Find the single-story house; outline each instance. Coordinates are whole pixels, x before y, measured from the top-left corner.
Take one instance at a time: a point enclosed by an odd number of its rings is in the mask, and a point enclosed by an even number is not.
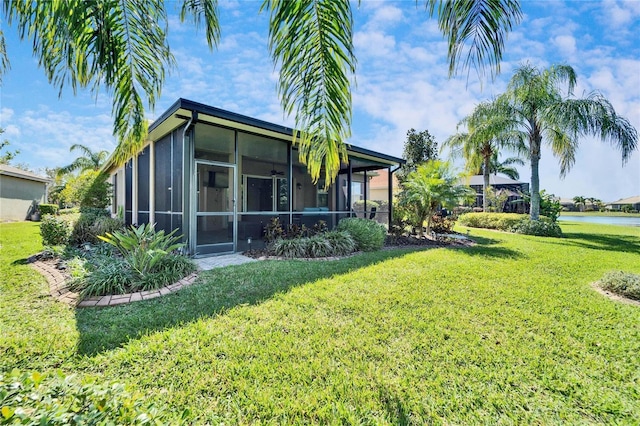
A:
[[[577,211],[578,209],[573,199],[567,198],[559,198],[560,205],[562,206],[563,210],[568,211]]]
[[[508,192],[508,198],[504,208],[504,212],[514,212],[523,213],[528,211],[528,205],[522,197],[522,192],[529,192],[529,184],[511,179],[507,177],[492,174],[489,176],[490,182],[490,186],[497,191],[503,190]],[[464,179],[464,183],[470,186],[476,193],[476,198],[472,206],[481,208],[483,205],[484,192],[483,194],[484,179],[483,175],[473,175]]]
[[[0,164],[0,221],[21,221],[27,219],[33,211],[36,205],[42,203],[46,203],[47,197],[47,188],[50,180],[46,178],[24,170],[4,164]]]
[[[369,193],[369,175],[376,170],[395,170],[403,163],[402,159],[347,144],[348,162],[343,164],[335,183],[326,187],[322,179],[315,185],[298,157],[298,148],[292,144],[293,129],[184,99],[179,99],[150,126],[148,140],[142,151],[118,168],[111,162],[104,168],[111,174],[114,193],[111,210],[115,214],[121,211],[127,224],[156,223],[156,228],[168,232],[178,228],[191,254],[202,255],[229,253],[260,247],[263,243],[265,226],[276,216],[283,225],[293,224],[310,227],[322,219],[331,228],[342,218],[352,216],[354,203],[359,200],[366,200]],[[391,200],[392,194],[390,189],[386,199]]]
[[[620,211],[625,205],[630,205],[633,210],[640,211],[640,194],[639,196],[635,196],[622,199],[609,203],[606,206],[607,209]]]

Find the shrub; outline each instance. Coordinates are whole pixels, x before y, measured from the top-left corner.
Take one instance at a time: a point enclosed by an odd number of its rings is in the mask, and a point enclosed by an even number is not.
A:
[[[286,239],[280,238],[271,243],[271,250],[275,256],[280,256],[286,258],[301,258],[306,257],[307,253],[307,238]]]
[[[167,410],[148,403],[140,396],[131,394],[121,384],[110,384],[80,383],[72,376],[66,376],[59,372],[52,376],[48,376],[37,373],[22,373],[15,371],[7,375],[0,374],[0,424],[50,425],[85,424],[129,424],[133,425],[150,424],[185,424],[188,411],[181,412],[179,417]]]
[[[58,213],[61,215],[67,215],[76,214],[80,212],[80,209],[76,207],[72,207],[74,208],[68,208],[59,210]]]
[[[548,219],[543,219],[536,221],[527,218],[522,220],[510,230],[513,232],[521,234],[550,237],[562,237],[562,232],[560,226],[556,223],[553,222]]]
[[[348,232],[344,231],[332,231],[324,234],[324,238],[328,241],[331,246],[332,250],[332,254],[335,256],[342,256],[353,253],[356,249],[356,245],[355,241],[352,236]]]
[[[557,198],[554,194],[548,193],[543,189],[540,193],[540,216],[544,216],[549,218],[552,222],[556,222],[562,208],[558,196]]]
[[[132,288],[132,284],[134,277],[127,263],[122,258],[109,258],[108,261],[103,261],[98,264],[94,271],[86,276],[83,281],[75,280],[71,282],[70,289],[79,292],[82,298],[90,296],[99,296],[113,294],[121,294],[128,293]]]
[[[475,212],[462,215],[458,218],[458,224],[465,226],[479,228],[493,229],[505,231],[510,231],[521,221],[528,218],[527,215],[511,213],[491,213]]]
[[[640,300],[640,275],[619,271],[615,271],[606,273],[600,281],[600,286],[605,289],[622,296],[637,300]]]
[[[101,229],[95,227],[95,226],[99,219],[104,218],[105,219],[110,218],[109,212],[107,210],[100,208],[83,208],[80,209],[80,215],[74,224],[70,239],[70,243],[76,245],[81,245],[87,243],[94,244],[98,242],[98,235],[102,234]],[[111,229],[111,226],[105,226]]]
[[[54,204],[39,204],[38,208],[42,216],[47,215],[55,215],[57,214],[59,209],[58,205]]]
[[[47,246],[64,245],[68,243],[70,234],[69,224],[64,220],[58,217],[51,215],[45,215],[40,224],[40,232],[43,241],[43,245]]]
[[[146,274],[141,278],[135,278],[131,285],[131,291],[141,291],[154,289],[175,283],[196,270],[195,264],[188,258],[182,255],[170,254],[162,259],[155,267],[152,271]]]
[[[373,251],[381,249],[384,243],[386,233],[386,229],[382,225],[370,220],[359,218],[347,218],[342,220],[338,223],[337,230],[340,231],[347,231],[353,238],[356,243],[357,250],[368,251]]]
[[[453,233],[453,228],[456,223],[456,219],[454,216],[450,216],[444,217],[440,215],[433,215],[431,223],[431,230],[436,233],[441,234]]]
[[[282,226],[278,217],[272,217],[269,222],[265,227],[264,236],[264,241],[268,244],[273,242],[280,238],[283,238],[285,234],[284,228]]]
[[[306,253],[308,257],[315,258],[324,257],[328,257],[333,255],[333,249],[331,243],[322,235],[315,235],[306,239]]]
[[[144,224],[138,227],[133,226],[123,231],[116,231],[98,237],[99,239],[112,245],[118,249],[131,268],[138,273],[140,277],[144,278],[147,273],[153,272],[155,266],[165,259],[173,251],[184,247],[184,244],[179,242],[181,236],[174,236],[177,229],[166,235],[163,230],[156,232],[151,224]]]

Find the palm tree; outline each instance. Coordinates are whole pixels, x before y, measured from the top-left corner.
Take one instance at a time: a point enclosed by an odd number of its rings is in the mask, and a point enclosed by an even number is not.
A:
[[[423,237],[423,225],[426,221],[426,232],[430,234],[432,216],[440,206],[447,208],[457,206],[462,199],[474,196],[473,190],[469,187],[458,183],[459,177],[454,174],[449,162],[444,162],[440,160],[433,160],[418,166],[416,170],[408,174],[405,181],[401,185],[402,189],[398,197],[399,203],[413,211],[416,221],[415,225],[419,230],[419,234]]]
[[[525,161],[518,157],[509,157],[500,162],[497,151],[492,157],[490,161],[489,170],[490,174],[496,175],[499,173],[504,175],[514,180],[518,180],[520,177],[519,171],[511,165],[518,165],[523,166],[525,165]],[[471,172],[476,175],[484,174],[484,164],[481,167]]]
[[[592,135],[611,143],[621,150],[623,163],[627,161],[637,146],[637,132],[627,119],[618,115],[608,100],[598,92],[594,92],[584,98],[573,98],[572,93],[576,83],[576,74],[572,67],[567,65],[555,65],[543,70],[526,63],[518,68],[508,84],[507,91],[493,103],[494,109],[492,113],[501,123],[505,132],[521,132],[527,142],[528,155],[531,165],[531,204],[530,215],[532,220],[538,220],[540,212],[539,162],[541,157],[542,142],[546,143],[560,162],[560,176],[564,177],[574,163],[580,137]],[[567,96],[563,96],[562,83],[567,85]]]
[[[166,36],[168,21],[164,0],[123,0],[107,2],[102,0],[31,1],[7,0],[1,5],[8,24],[17,26],[20,37],[31,41],[34,53],[51,83],[60,90],[68,84],[73,88],[89,88],[96,92],[101,87],[113,95],[114,133],[119,141],[114,158],[119,164],[141,148],[146,134],[145,104],[152,108],[160,94],[166,74],[175,64]],[[351,0],[264,0],[261,9],[270,12],[269,45],[273,60],[280,70],[278,89],[283,107],[287,114],[294,114],[299,133],[293,133],[299,143],[301,160],[306,163],[313,178],[318,180],[323,164],[328,184],[333,181],[346,154],[344,142],[350,135],[352,99],[349,80],[355,73],[356,60],[353,49]],[[481,76],[488,67],[492,75],[498,72],[506,34],[522,18],[518,0],[499,0],[456,1],[424,0],[429,16],[437,16],[439,27],[448,40],[449,71],[451,76],[461,68],[475,67]],[[217,0],[183,0],[179,3],[181,20],[191,19],[197,26],[203,26],[209,47],[214,49],[220,40]],[[0,32],[0,74],[9,67],[2,31]]]
[[[100,151],[93,151],[89,148],[80,144],[75,144],[70,147],[70,152],[79,151],[85,154],[76,158],[72,163],[57,170],[57,175],[61,176],[65,174],[77,171],[83,172],[89,170],[98,171],[105,163],[108,157],[109,152],[104,150]]]
[[[586,200],[586,198],[582,196],[574,196],[572,200],[573,200],[575,206],[577,206],[580,211],[583,211],[585,206]]]
[[[490,186],[490,181],[489,177],[492,171],[492,163],[498,163],[498,156],[501,149],[506,149],[517,152],[524,152],[524,144],[520,132],[513,132],[506,129],[502,118],[493,114],[495,107],[492,102],[483,102],[476,107],[472,114],[462,120],[457,126],[467,126],[468,132],[455,134],[446,140],[442,146],[452,148],[451,154],[452,158],[461,157],[465,159],[465,169],[474,174],[482,170],[483,178],[483,210],[488,212],[488,193]]]

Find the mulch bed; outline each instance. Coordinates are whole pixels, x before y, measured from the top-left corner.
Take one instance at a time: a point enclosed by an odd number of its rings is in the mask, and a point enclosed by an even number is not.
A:
[[[474,241],[461,234],[441,234],[434,239],[423,237],[422,238],[413,235],[409,236],[402,236],[398,237],[388,236],[384,245],[383,250],[389,250],[401,248],[431,248],[454,247],[469,247],[475,245]],[[246,256],[258,259],[281,259],[270,255],[266,249],[255,249],[242,253]],[[333,257],[329,258],[309,259],[310,260],[330,260],[339,259],[339,257]]]

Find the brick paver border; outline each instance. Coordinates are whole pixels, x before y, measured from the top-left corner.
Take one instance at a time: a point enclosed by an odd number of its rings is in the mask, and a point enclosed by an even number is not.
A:
[[[49,283],[50,291],[51,296],[62,302],[75,307],[97,307],[112,306],[151,299],[170,294],[192,284],[198,276],[197,271],[191,274],[175,283],[159,289],[126,294],[91,297],[83,300],[79,300],[79,294],[69,290],[64,277],[57,268],[44,262],[37,261],[29,264],[36,270],[46,277]]]

